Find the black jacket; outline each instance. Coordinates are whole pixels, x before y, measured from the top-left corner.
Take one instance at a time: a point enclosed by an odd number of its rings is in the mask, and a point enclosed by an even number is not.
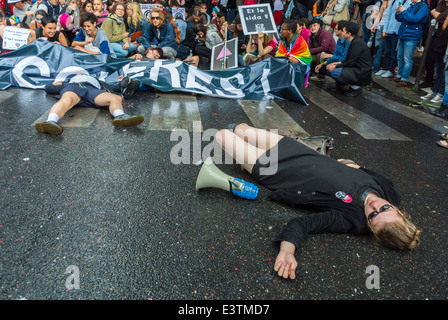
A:
[[[281,241],[287,241],[293,243],[297,249],[305,237],[310,234],[314,234],[323,232],[348,233],[357,235],[366,234],[369,232],[363,206],[358,197],[354,197],[350,203],[334,200],[336,195],[317,191],[277,190],[270,195],[271,200],[283,202],[291,207],[302,206],[313,208],[322,208],[326,211],[299,217],[292,219],[274,240],[274,246],[279,248]],[[379,174],[364,168],[353,170],[360,170],[366,173],[376,182],[380,189],[375,190],[380,196],[396,206],[400,204],[401,200],[391,181]],[[354,191],[353,194],[357,194],[363,190]]]
[[[360,37],[356,36],[351,42],[347,53],[346,60],[341,63],[338,67],[342,67],[343,69],[337,81],[343,84],[348,84],[357,85],[361,86],[370,84],[372,80],[371,76],[372,72],[372,67],[373,63],[371,54],[370,50],[364,41]]]

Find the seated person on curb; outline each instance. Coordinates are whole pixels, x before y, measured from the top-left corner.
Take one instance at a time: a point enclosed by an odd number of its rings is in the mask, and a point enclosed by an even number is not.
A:
[[[352,161],[342,159],[336,160],[320,154],[297,140],[243,124],[231,124],[228,129],[220,130],[216,135],[216,139],[227,154],[231,156],[248,171],[256,182],[271,190],[270,199],[294,207],[304,207],[321,212],[297,217],[291,220],[276,237],[274,243],[279,250],[273,269],[282,277],[294,279],[297,266],[295,252],[307,235],[325,232],[346,233],[357,235],[373,233],[378,241],[388,248],[402,250],[415,248],[419,243],[419,231],[409,219],[407,214],[399,210],[400,196],[391,181],[379,174],[361,167]]]
[[[157,47],[163,49],[163,54],[167,59],[174,60],[177,54],[178,44],[175,39],[176,35],[173,25],[164,18],[164,15],[161,9],[156,8],[151,11],[150,16],[150,22],[143,31],[142,37],[138,38],[137,41],[140,45],[138,47],[138,53],[143,54],[149,47]]]
[[[339,62],[334,62],[327,65],[326,70],[327,74],[336,81],[336,90],[343,91],[345,85],[351,85],[350,89],[345,92],[345,96],[359,96],[362,92],[362,88],[361,86],[370,84],[371,80],[372,66],[372,58],[370,50],[365,42],[358,36],[359,26],[353,22],[347,22],[343,28],[342,37],[350,43],[345,61]]]
[[[114,116],[113,125],[117,127],[123,127],[136,126],[142,123],[145,119],[141,116],[130,116],[124,113],[122,105],[122,99],[119,95],[103,90],[99,81],[91,76],[79,73],[67,82],[60,81],[47,85],[45,89],[47,93],[58,94],[59,101],[54,104],[50,110],[47,120],[44,123],[35,123],[36,131],[44,133],[48,133],[52,135],[58,135],[62,133],[64,129],[57,123],[65,114],[69,110],[75,106],[86,107],[108,107],[110,112]]]
[[[60,44],[68,47],[67,39],[62,32],[56,30],[57,26],[56,20],[50,16],[46,16],[42,18],[41,27],[31,31],[28,38],[28,44],[39,38],[40,39],[45,38],[43,39],[51,42]]]
[[[321,57],[320,57],[322,52],[331,54],[335,51],[336,43],[331,33],[323,28],[322,27],[322,20],[318,19],[314,19],[310,21],[310,22],[308,27],[311,33],[309,44],[309,50],[312,56],[311,71],[313,73],[316,65],[320,63]],[[310,80],[322,80],[325,76],[318,74],[316,78],[315,76],[310,77]]]
[[[72,45],[73,48],[83,52],[94,54],[105,54],[109,55],[114,58],[116,57],[114,52],[105,33],[101,28],[97,27],[97,23],[98,19],[96,15],[92,13],[86,13],[81,16],[80,25],[81,23],[82,28],[73,40]]]
[[[346,40],[342,38],[342,32],[345,25],[346,21],[339,21],[336,25],[334,29],[335,34],[338,38],[335,50],[333,54],[329,54],[325,53],[321,54],[321,59],[325,60],[324,62],[317,65],[314,72],[319,73],[326,74],[326,65],[333,63],[333,62],[344,61],[346,57],[350,43]]]
[[[106,34],[110,43],[110,45],[118,58],[126,58],[129,54],[133,54],[135,50],[135,45],[130,41],[129,34],[126,30],[126,25],[124,20],[125,12],[125,6],[122,2],[118,2],[113,5],[110,11],[109,16],[101,23],[101,28]]]

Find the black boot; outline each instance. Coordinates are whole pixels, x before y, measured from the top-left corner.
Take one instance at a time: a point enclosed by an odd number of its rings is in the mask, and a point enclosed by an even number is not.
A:
[[[448,106],[444,104],[441,104],[440,108],[439,108],[435,110],[430,112],[432,114],[438,117],[444,118],[448,118]]]

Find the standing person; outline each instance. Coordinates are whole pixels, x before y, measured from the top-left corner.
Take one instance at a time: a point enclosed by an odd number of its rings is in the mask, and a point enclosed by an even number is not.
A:
[[[258,34],[249,35],[249,39],[246,48],[246,53],[243,58],[246,66],[248,66],[255,63],[275,56],[276,50],[276,44],[274,40],[266,34],[259,30]]]
[[[108,107],[110,113],[114,116],[113,125],[117,127],[123,127],[136,126],[142,123],[145,119],[141,116],[130,116],[124,113],[122,103],[122,99],[119,95],[111,93],[101,89],[101,85],[99,81],[91,76],[79,73],[67,82],[59,81],[46,86],[47,93],[58,93],[59,100],[54,104],[50,110],[47,120],[42,123],[36,123],[35,127],[38,132],[54,135],[62,135],[63,129],[58,122],[67,112],[75,106],[84,107]]]
[[[372,71],[372,59],[370,50],[365,42],[358,36],[359,28],[357,23],[349,21],[343,26],[342,37],[350,43],[345,61],[339,62],[335,62],[328,64],[326,68],[330,75],[336,82],[337,90],[343,90],[344,85],[350,85],[350,87],[344,94],[347,96],[354,97],[359,95],[363,92],[361,86],[370,84]]]
[[[273,12],[274,22],[275,22],[277,26],[281,26],[281,25],[283,22],[283,13],[285,2],[285,0],[273,0],[273,4],[274,8]]]
[[[425,68],[426,74],[424,83],[420,87],[422,88],[431,87],[431,92],[420,99],[424,100],[430,100],[431,103],[437,104],[442,102],[444,95],[445,86],[444,67],[444,58],[448,40],[445,33],[445,29],[443,29],[444,22],[448,16],[448,0],[441,0],[434,9],[431,10],[431,17],[436,20],[436,31],[434,32],[432,40],[428,49],[427,57],[425,63]]]
[[[398,33],[402,22],[397,21],[395,15],[398,7],[401,2],[400,0],[392,0],[389,10],[385,19],[384,27],[382,35],[385,41],[384,53],[383,70],[386,70],[380,77],[388,78],[394,76],[394,72],[397,65],[397,49],[399,38]],[[410,0],[403,0],[402,6],[406,9],[410,6],[411,2]]]
[[[177,54],[178,44],[175,40],[176,36],[174,28],[171,22],[168,22],[165,18],[162,10],[157,8],[156,8],[151,11],[150,16],[150,22],[143,31],[143,36],[136,40],[140,44],[138,48],[139,53],[144,54],[145,51],[152,46],[160,48],[163,50],[163,54],[166,58],[170,60],[174,60]]]
[[[28,40],[28,44],[37,39],[41,39],[43,38],[48,41],[53,43],[57,43],[66,46],[68,46],[67,40],[63,33],[57,30],[57,22],[53,17],[49,16],[42,17],[42,27],[31,31]]]
[[[371,32],[375,32],[375,46],[376,50],[373,63],[373,71],[377,76],[381,75],[387,71],[382,69],[381,68],[382,54],[384,50],[384,42],[383,33],[385,17],[386,17],[389,10],[390,5],[389,7],[390,1],[386,0],[380,5],[379,9],[378,6],[374,17],[372,17],[373,21],[374,21],[372,27]],[[376,6],[381,2],[379,1]]]
[[[420,242],[419,231],[409,218],[408,214],[398,209],[401,202],[399,194],[390,180],[379,174],[358,165],[352,161],[343,159],[336,160],[320,154],[294,139],[263,130],[251,127],[246,124],[231,125],[233,131],[225,129],[218,132],[215,138],[225,152],[234,158],[252,177],[256,182],[271,190],[269,199],[294,207],[303,207],[318,210],[318,213],[297,217],[291,220],[275,238],[274,243],[279,250],[273,269],[282,277],[294,279],[297,265],[295,254],[306,235],[328,232],[361,235],[372,233],[381,244],[389,248],[400,250],[410,250],[416,248]]]
[[[102,0],[93,0],[93,12],[98,18],[98,25],[100,26],[103,21],[108,17],[108,13],[105,9],[105,5]]]
[[[412,0],[412,4],[406,9],[402,6],[397,7],[396,16],[397,21],[402,22],[398,32],[399,38],[397,57],[398,61],[398,71],[396,76],[397,82],[396,86],[399,87],[407,86],[409,82],[409,77],[412,70],[414,52],[417,46],[421,42],[423,31],[428,14],[428,7],[426,3],[421,0]]]
[[[98,19],[93,13],[86,13],[81,16],[81,21],[82,29],[78,33],[74,39],[71,46],[75,49],[84,52],[94,54],[105,54],[109,55],[114,58],[117,58],[110,44],[106,34],[101,28],[97,27],[97,23]]]
[[[126,25],[125,21],[126,7],[123,3],[118,2],[113,5],[111,9],[108,17],[101,25],[101,29],[104,31],[108,38],[111,46],[113,50],[118,58],[125,58],[131,54],[133,54],[135,50],[135,46],[130,40],[128,31],[126,31]]]

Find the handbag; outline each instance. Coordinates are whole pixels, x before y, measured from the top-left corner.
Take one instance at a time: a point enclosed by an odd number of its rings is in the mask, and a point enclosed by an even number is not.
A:
[[[332,12],[328,13],[322,18],[323,23],[326,25],[331,25],[332,22],[335,16],[336,15]]]
[[[336,25],[339,21],[349,21],[350,19],[349,11],[347,3],[342,10],[334,15],[333,21]]]

